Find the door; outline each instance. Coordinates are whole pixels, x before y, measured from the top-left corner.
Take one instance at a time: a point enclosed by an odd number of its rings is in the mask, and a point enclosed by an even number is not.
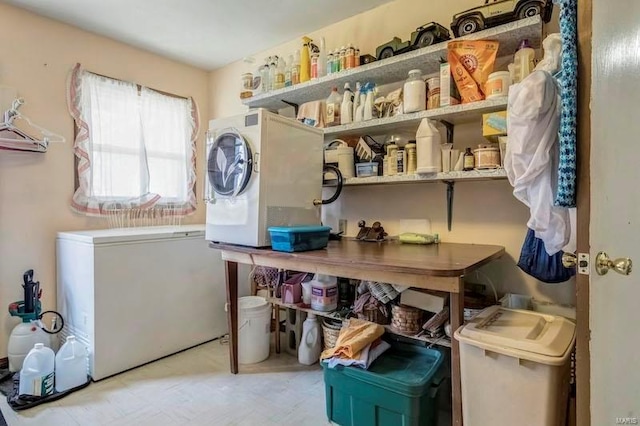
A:
[[[625,256],[640,262],[640,196],[635,186],[640,182],[640,137],[640,121],[637,116],[640,94],[640,2],[636,0],[593,0],[592,23],[591,149],[590,171],[591,191],[590,243],[591,251],[590,299],[591,361],[591,425],[640,424],[640,368],[638,362],[640,355],[640,272],[636,271],[627,277],[611,271],[602,277],[594,269],[596,253],[604,250],[613,258]]]

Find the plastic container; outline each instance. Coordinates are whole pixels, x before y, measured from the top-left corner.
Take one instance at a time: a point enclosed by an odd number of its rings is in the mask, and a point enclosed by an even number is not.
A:
[[[425,118],[421,122],[416,134],[416,142],[417,164],[416,173],[438,173],[441,169],[441,139],[440,134],[433,121]]]
[[[321,341],[321,331],[320,326],[315,315],[310,313],[307,317],[303,324],[302,337],[298,349],[298,362],[304,365],[312,365],[318,361],[322,350]]]
[[[311,302],[311,308],[318,311],[327,312],[337,309],[338,297],[338,289],[336,277],[318,274],[314,278],[311,282],[312,289]]]
[[[416,170],[417,166],[417,158],[416,145],[413,141],[405,145],[406,159],[407,157],[406,166],[406,174],[414,174]]]
[[[48,347],[51,347],[50,335],[45,332],[39,327],[32,323],[26,323],[22,322],[14,327],[10,335],[8,343],[8,351],[9,371],[13,372],[17,372],[21,370],[23,365],[24,359],[36,343],[41,343]]]
[[[325,119],[325,123],[327,127],[341,125],[341,118],[340,116],[342,99],[338,93],[337,87],[333,87],[330,95],[327,99],[325,104],[326,112]]]
[[[378,175],[378,162],[366,162],[362,163],[355,163],[356,169],[356,177],[369,177]]]
[[[404,84],[403,93],[404,112],[407,113],[426,110],[426,84],[422,77],[420,69],[415,69],[408,72],[409,77]]]
[[[530,45],[529,40],[525,39],[520,44],[520,45],[514,56],[513,70],[513,74],[512,78],[514,83],[519,83],[531,73],[534,68],[535,50]]]
[[[437,412],[436,399],[441,380],[439,372],[443,359],[442,354],[434,349],[399,343],[392,343],[392,347],[378,358],[367,371],[353,366],[340,369],[330,369],[323,363],[326,398],[326,409],[329,420],[341,425],[402,426],[435,426],[437,422]]]
[[[264,298],[257,296],[246,296],[238,299],[238,360],[240,364],[252,364],[261,362],[269,357],[270,343],[271,306]]]
[[[485,85],[485,90],[486,98],[490,99],[508,96],[508,91],[511,84],[511,77],[509,71],[499,71],[490,74],[487,81]]]
[[[441,91],[440,86],[440,77],[432,77],[427,80],[426,84],[428,89],[427,96],[427,102],[426,109],[428,110],[438,108],[440,107],[440,95]]]
[[[322,226],[293,226],[291,227],[269,227],[268,230],[270,232],[272,249],[276,251],[291,252],[309,251],[323,248],[327,246],[329,237],[330,227]]]
[[[68,336],[65,342],[55,356],[55,388],[56,392],[62,392],[84,384],[88,381],[88,351],[85,345],[80,342],[76,341],[75,336]]]
[[[479,148],[474,150],[475,169],[495,169],[500,167],[500,154],[499,147],[489,146],[485,146],[481,145]]]
[[[568,399],[570,371],[570,357],[575,341],[575,324],[565,318],[528,311],[507,309],[499,306],[493,306],[486,309],[453,334],[460,343],[460,356],[464,426],[503,426],[519,424],[525,419],[527,426],[551,426],[564,425]]]
[[[20,371],[20,376],[19,393],[22,395],[45,396],[54,393],[54,374],[55,356],[53,350],[45,346],[41,343],[36,343],[25,358],[22,369]]]

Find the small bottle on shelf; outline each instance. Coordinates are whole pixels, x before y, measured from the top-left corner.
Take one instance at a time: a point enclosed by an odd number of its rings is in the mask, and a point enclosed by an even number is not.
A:
[[[471,171],[474,169],[475,165],[475,159],[473,153],[471,152],[471,148],[467,147],[466,150],[464,154],[463,161],[463,171]]]

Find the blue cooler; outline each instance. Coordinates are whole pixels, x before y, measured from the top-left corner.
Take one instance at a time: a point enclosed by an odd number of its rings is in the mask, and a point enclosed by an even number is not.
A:
[[[268,230],[270,233],[272,249],[276,251],[291,252],[297,252],[321,249],[328,245],[329,235],[331,228],[324,226],[292,226],[290,227],[269,227]]]

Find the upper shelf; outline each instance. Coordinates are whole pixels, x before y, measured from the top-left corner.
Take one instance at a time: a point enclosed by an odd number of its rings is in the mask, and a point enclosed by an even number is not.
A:
[[[478,119],[480,114],[503,110],[507,108],[507,97],[499,98],[439,108],[389,117],[358,122],[332,127],[324,128],[324,135],[327,137],[358,136],[365,134],[373,135],[386,133],[390,131],[394,131],[406,129],[415,131],[421,120],[425,118],[429,118],[435,120],[443,120],[455,124],[459,124],[471,122]]]
[[[309,101],[327,98],[333,86],[342,87],[348,82],[354,87],[356,82],[374,81],[378,86],[406,79],[408,71],[414,69],[420,69],[425,75],[438,72],[441,57],[446,59],[447,53],[447,41],[437,44],[393,57],[322,77],[318,79],[257,95],[243,100],[243,104],[252,108],[260,108],[277,109],[287,106],[283,101],[296,104],[302,104]],[[521,39],[528,39],[534,48],[541,46],[542,28],[542,22],[540,16],[535,16],[492,28],[459,38],[473,40],[494,40],[499,42],[498,56],[513,55]]]

